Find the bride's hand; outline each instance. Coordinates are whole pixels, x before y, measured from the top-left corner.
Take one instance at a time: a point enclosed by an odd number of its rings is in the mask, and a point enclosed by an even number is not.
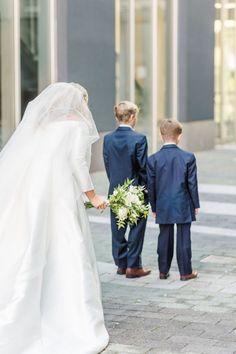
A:
[[[97,209],[105,209],[107,207],[107,203],[105,199],[102,197],[96,194],[93,198],[90,199],[92,200],[90,200],[93,206]]]

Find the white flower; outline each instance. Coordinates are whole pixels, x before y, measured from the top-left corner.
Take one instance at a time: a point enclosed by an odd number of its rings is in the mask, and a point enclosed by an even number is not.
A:
[[[133,194],[132,197],[132,203],[137,204],[135,205],[140,205],[140,201],[138,196],[135,194]]]
[[[129,188],[129,192],[135,194],[139,193],[138,188],[135,186],[131,185]]]
[[[131,206],[133,204],[131,203],[136,203],[136,202],[138,198],[136,195],[130,192],[129,191],[126,195],[125,199],[125,203],[127,206]]]
[[[113,196],[115,196],[119,193],[117,192],[119,191],[115,190],[114,189]]]
[[[142,205],[142,203],[140,199],[138,198],[137,197],[136,204],[137,205],[139,206]]]
[[[123,207],[118,210],[118,214],[117,214],[120,220],[125,220],[127,218],[128,214],[128,209],[124,207]]]
[[[125,201],[125,205],[127,206],[131,206],[133,199],[133,194],[129,192],[128,192],[125,197],[124,199]]]
[[[141,205],[141,202],[138,196],[139,195],[134,194],[130,192],[128,192],[125,198],[125,205],[129,207],[133,204],[132,203],[137,205]]]

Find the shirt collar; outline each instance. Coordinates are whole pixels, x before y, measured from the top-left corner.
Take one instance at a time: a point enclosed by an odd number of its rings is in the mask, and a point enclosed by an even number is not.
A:
[[[126,127],[133,129],[131,130],[135,130],[131,125],[122,123],[123,124],[119,124],[119,127],[125,127],[128,128]]]
[[[178,145],[174,142],[167,142],[169,143],[164,143],[163,146],[172,145],[176,145],[176,146]]]

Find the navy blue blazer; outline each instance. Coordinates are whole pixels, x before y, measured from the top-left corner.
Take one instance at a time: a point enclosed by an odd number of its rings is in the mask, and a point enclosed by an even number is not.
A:
[[[164,145],[161,150],[149,157],[147,169],[148,175],[148,188],[149,200],[151,204],[152,211],[156,213],[156,222],[159,224],[190,223],[196,220],[195,213],[195,209],[200,208],[198,190],[197,173],[196,160],[194,154],[185,151],[179,148],[174,144]]]
[[[118,127],[115,131],[108,134],[104,137],[103,154],[106,172],[110,183],[109,194],[113,192],[114,188],[119,184],[123,184],[126,178],[133,179],[135,185],[147,185],[147,174],[146,170],[147,158],[147,140],[145,135],[136,132],[132,129],[128,127]]]

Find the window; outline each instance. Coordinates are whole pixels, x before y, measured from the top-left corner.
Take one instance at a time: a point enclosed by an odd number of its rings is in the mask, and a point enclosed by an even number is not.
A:
[[[14,0],[9,0],[7,1],[0,1],[0,145],[2,146],[8,139],[15,127],[15,117],[17,109],[17,100],[15,96],[15,85],[17,84],[16,71],[16,56],[17,54],[15,44],[16,39],[15,35],[14,8]]]
[[[236,43],[235,39],[236,37],[236,0],[217,0],[215,3],[215,77],[215,119],[217,130],[217,138],[218,142],[225,142],[234,140],[236,137]]]
[[[50,1],[46,0],[20,0],[20,38],[21,60],[21,110],[23,114],[27,104],[31,100],[50,83],[50,36],[48,35],[50,32]]]
[[[137,129],[141,131],[147,135],[149,141],[150,151],[155,150],[157,146],[158,135],[157,130],[157,122],[161,119],[173,116],[173,61],[178,60],[173,55],[173,0],[116,0],[116,47],[117,61],[116,66],[117,100],[122,100],[127,99],[135,102],[141,109]]]

